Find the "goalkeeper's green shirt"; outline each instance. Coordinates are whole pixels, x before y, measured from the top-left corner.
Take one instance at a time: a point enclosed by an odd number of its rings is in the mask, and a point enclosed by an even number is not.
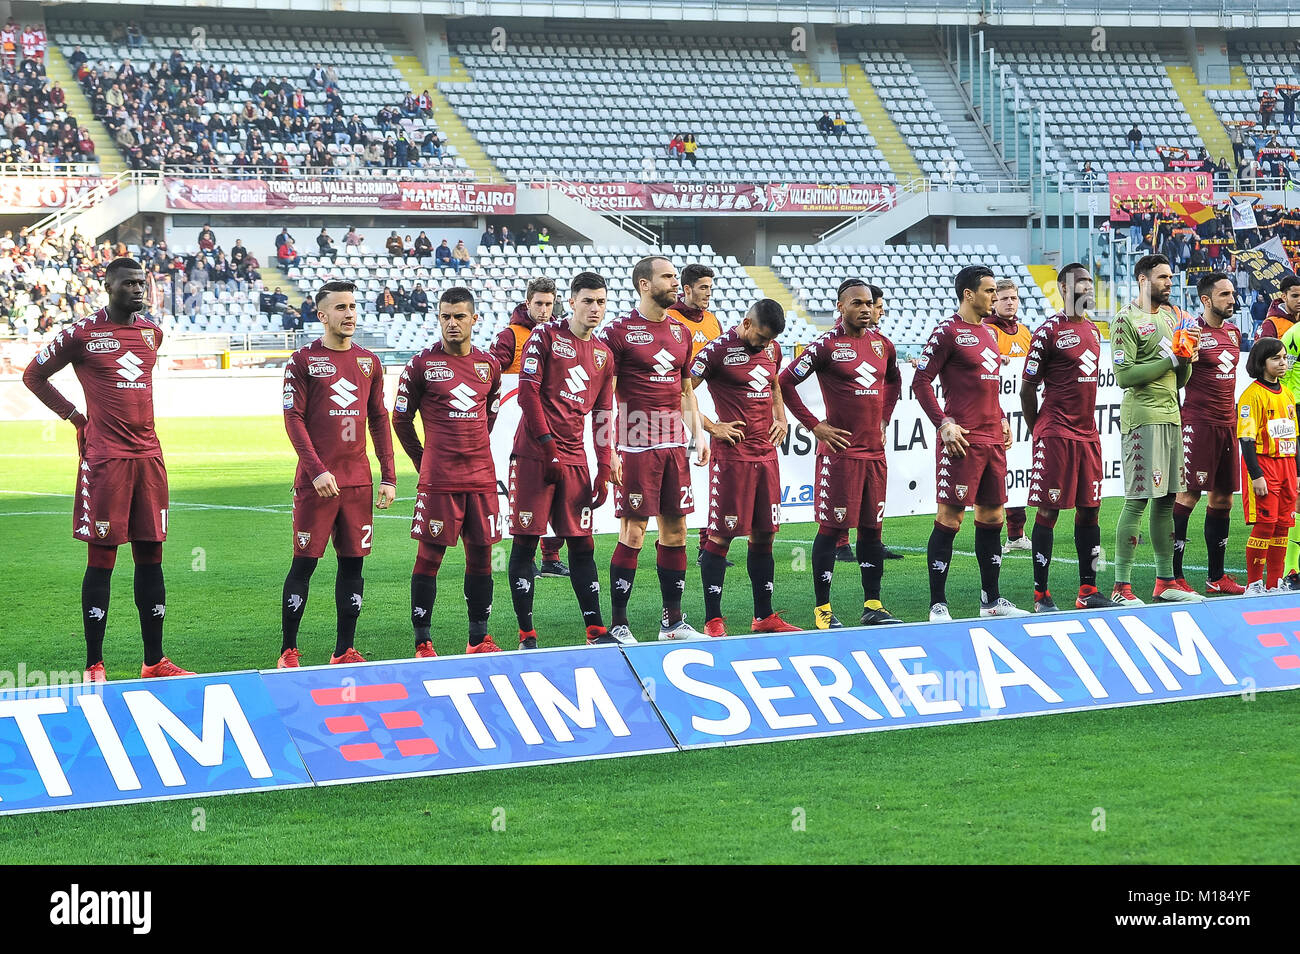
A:
[[[1116,313],[1111,326],[1112,359],[1119,385],[1124,389],[1121,405],[1121,431],[1126,434],[1141,425],[1161,423],[1181,424],[1177,390],[1186,384],[1191,372],[1191,364],[1179,364],[1176,371],[1173,360],[1174,317],[1164,309],[1150,315],[1132,302]]]
[[[1300,394],[1300,390],[1297,389],[1300,384],[1300,361],[1295,360],[1300,357],[1300,323],[1297,323],[1287,330],[1281,338],[1285,352],[1288,356],[1288,363],[1292,366],[1282,375],[1281,382],[1294,394]]]

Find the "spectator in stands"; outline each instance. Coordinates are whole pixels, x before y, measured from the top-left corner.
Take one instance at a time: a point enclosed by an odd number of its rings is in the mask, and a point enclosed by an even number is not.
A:
[[[1252,321],[1251,337],[1254,337],[1255,333],[1266,319],[1272,303],[1271,299],[1261,288],[1250,308],[1250,314]]]
[[[487,225],[479,241],[480,248],[490,248],[496,246],[498,241],[494,226]]]
[[[548,227],[543,226],[537,240],[537,244],[540,249],[544,251],[550,247],[551,237]]]
[[[432,243],[426,232],[421,230],[415,240],[414,245],[415,258],[419,261],[423,261],[433,255],[433,248]]]
[[[403,240],[403,256],[408,259],[411,259],[415,257],[415,253],[414,244],[411,236],[408,233]]]
[[[1093,169],[1090,161],[1085,161],[1081,174],[1082,182],[1089,185],[1095,184],[1097,180],[1097,176]]]
[[[74,74],[88,61],[88,57],[80,45],[76,45],[72,53],[68,58],[68,63]]]
[[[833,118],[833,128],[837,139],[842,139],[845,133],[847,126],[846,121],[838,111]]]
[[[385,243],[385,247],[389,255],[395,258],[399,258],[404,257],[405,251],[403,246],[401,237],[397,231],[393,230]]]
[[[423,288],[422,283],[417,283],[410,296],[410,312],[422,315],[427,314],[429,305],[427,292]]]
[[[1300,95],[1300,87],[1292,86],[1284,86],[1279,89],[1283,113],[1282,120],[1290,129],[1294,127],[1297,99]]]
[[[1129,145],[1131,155],[1136,157],[1142,146],[1143,134],[1135,122],[1128,133],[1126,138]]]
[[[382,167],[384,163],[384,149],[382,144],[376,139],[367,147],[365,155],[365,165],[369,168],[375,168]]]
[[[684,151],[684,141],[681,133],[675,133],[667,146],[668,157],[676,159],[680,164]]]
[[[447,239],[442,239],[434,254],[435,263],[439,269],[445,269],[453,267],[451,250]]]
[[[363,238],[357,231],[354,226],[350,226],[348,231],[345,235],[344,240],[345,247],[360,247],[363,243]]]
[[[833,122],[828,111],[824,110],[815,125],[818,131],[822,133],[825,139],[829,139],[829,137],[833,131]]]
[[[298,310],[291,305],[287,306],[282,318],[282,329],[286,331],[294,331],[303,329],[303,320]]]
[[[392,315],[396,312],[396,297],[388,285],[385,285],[383,289],[379,292],[376,298],[376,313]]]
[[[275,245],[278,253],[280,248],[286,244],[293,243],[295,240],[288,232],[287,226],[282,226],[281,232],[276,236]]]
[[[499,245],[502,249],[513,248],[516,244],[514,235],[510,232],[507,226],[502,225],[499,235]]]
[[[269,315],[282,314],[288,306],[288,297],[283,294],[280,286],[276,286],[273,293],[267,294],[264,289],[259,295],[259,310],[263,313]]]
[[[406,118],[416,118],[418,115],[418,102],[416,97],[412,92],[408,90],[400,107],[401,115]]]
[[[1276,105],[1277,98],[1275,92],[1271,87],[1264,90],[1260,98],[1258,112],[1259,112],[1261,127],[1268,130],[1271,124]]]
[[[430,91],[426,88],[422,92],[417,101],[417,107],[420,118],[432,118],[433,114],[433,101]]]
[[[394,146],[395,150],[394,159],[394,164],[396,168],[403,169],[409,168],[411,164],[410,160],[411,156],[411,145],[404,130],[399,130],[396,135]]]
[[[230,253],[230,257],[232,264],[236,267],[242,265],[248,256],[248,250],[243,244],[242,239],[237,239]]]
[[[300,257],[297,252],[293,240],[290,240],[278,246],[277,254],[279,262],[282,267],[295,267],[299,265],[300,261]]]
[[[299,309],[300,316],[303,323],[319,321],[312,294],[308,293],[304,297],[303,301]]]
[[[452,259],[458,274],[465,267],[471,264],[471,256],[468,248],[462,240],[458,240],[457,244],[452,250]]]
[[[205,223],[202,227],[198,235],[197,242],[199,249],[205,252],[209,252],[215,249],[217,245],[216,236],[209,223]]]
[[[320,255],[329,257],[332,263],[336,261],[338,253],[334,241],[323,225],[316,239],[318,250]]]
[[[395,284],[393,288],[397,313],[410,314],[410,303],[409,296],[399,284]]]
[[[337,89],[338,85],[338,75],[335,68],[332,64],[325,67],[325,82],[327,91],[333,89]]]
[[[326,84],[323,64],[317,63],[309,72],[307,82],[310,89],[323,89]]]
[[[397,116],[390,107],[385,105],[380,108],[376,114],[376,123],[378,128],[381,133],[386,134],[393,128],[397,120]]]
[[[138,50],[143,47],[144,37],[141,29],[135,20],[129,20],[126,29],[126,39],[128,47],[132,50]]]
[[[689,133],[685,136],[683,148],[686,158],[690,160],[693,165],[696,161],[696,154],[698,145],[695,133]]]
[[[430,158],[441,158],[442,152],[442,143],[436,130],[429,130],[425,135],[422,141],[421,148],[421,155]]]
[[[530,222],[526,227],[519,241],[519,245],[524,248],[531,249],[536,247],[537,243],[537,232],[534,225]]]

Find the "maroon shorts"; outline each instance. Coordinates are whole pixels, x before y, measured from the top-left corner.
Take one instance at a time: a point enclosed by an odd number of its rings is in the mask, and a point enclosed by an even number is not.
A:
[[[562,475],[559,482],[553,484],[545,482],[543,462],[527,458],[511,457],[509,477],[510,534],[543,536],[547,529],[548,520],[553,534],[560,537],[579,537],[592,535],[593,509],[591,505],[591,480],[587,464],[561,464]]]
[[[364,557],[370,553],[373,526],[372,507],[372,486],[341,487],[337,497],[322,498],[313,487],[294,487],[293,524],[294,556],[318,558],[324,555],[327,543],[332,536],[336,554],[346,557]]]
[[[936,503],[962,507],[972,506],[995,507],[1004,505],[1006,501],[1006,451],[1002,444],[971,444],[963,457],[950,456],[941,441],[936,448]]]
[[[1281,536],[1295,524],[1295,511],[1297,500],[1297,476],[1296,461],[1295,457],[1279,458],[1259,457],[1258,461],[1267,483],[1268,494],[1262,497],[1255,495],[1252,482],[1243,460],[1241,464],[1242,499],[1245,523],[1252,524],[1259,522],[1276,524],[1275,536]]]
[[[884,458],[873,459],[845,457],[839,454],[825,455],[818,454],[816,462],[816,522],[823,527],[841,529],[860,527],[875,528],[883,523],[887,485],[887,464]]]
[[[768,459],[759,461],[712,458],[710,464],[710,501],[708,531],[720,537],[746,536],[751,532],[774,533],[779,529],[782,491],[778,460],[773,456]]]
[[[614,494],[615,516],[644,518],[663,515],[676,516],[689,514],[694,511],[694,501],[686,450],[683,446],[622,453],[622,486],[616,485]]]
[[[416,500],[411,536],[420,541],[449,547],[455,545],[462,536],[467,544],[487,546],[500,541],[502,535],[497,492],[459,493],[446,493],[418,490]]]
[[[74,539],[105,546],[114,546],[129,542],[161,542],[165,540],[169,500],[167,474],[161,457],[108,459],[80,462],[76,499],[73,509]]]
[[[1035,441],[1031,484],[1028,496],[1028,505],[1053,509],[1095,508],[1101,505],[1103,472],[1100,439],[1086,440],[1047,436]]]
[[[1184,452],[1184,480],[1187,490],[1234,494],[1239,488],[1239,450],[1235,427],[1185,422],[1182,429]]]

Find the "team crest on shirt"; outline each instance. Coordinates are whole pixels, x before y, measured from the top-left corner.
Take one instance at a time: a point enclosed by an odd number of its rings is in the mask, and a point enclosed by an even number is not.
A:
[[[525,528],[531,526],[533,518],[533,512],[521,511],[519,514],[519,521],[521,526]]]
[[[444,522],[440,520],[429,520],[428,528],[430,535],[435,536],[440,535],[444,527]]]
[[[298,532],[296,536],[298,547],[301,549],[305,548],[309,545],[312,534],[309,532]]]
[[[491,377],[491,370],[489,364],[477,361],[474,365],[474,370],[481,381],[485,383],[489,382]]]
[[[844,521],[847,515],[847,507],[834,507],[833,511],[835,519],[838,523]]]
[[[1059,501],[1061,494],[1061,490],[1058,488],[1048,488],[1048,497],[1051,502],[1055,503]]]
[[[154,330],[149,328],[141,329],[141,336],[146,345],[152,350],[156,350],[156,342]]]
[[[94,525],[96,534],[100,539],[104,538],[108,535],[110,527],[110,521],[95,521]]]
[[[883,343],[878,340],[872,340],[872,347],[875,354],[879,357],[883,358]]]
[[[373,371],[373,359],[369,357],[357,357],[357,363],[358,367],[361,372],[366,378],[370,377]]]
[[[639,493],[633,493],[628,495],[629,506],[634,510],[640,509],[643,501],[643,495]]]
[[[734,530],[738,523],[738,515],[726,515],[724,518],[724,523],[727,529]]]
[[[680,343],[682,339],[682,332],[680,326],[670,320],[669,325],[669,329],[675,340]]]
[[[600,349],[594,349],[592,353],[594,363],[597,370],[602,370],[607,360],[607,353]]]
[[[955,487],[957,497],[963,498],[967,495],[968,485],[962,484],[957,484]]]
[[[1203,471],[1196,472],[1198,483],[1203,483],[1207,480],[1208,472]]]

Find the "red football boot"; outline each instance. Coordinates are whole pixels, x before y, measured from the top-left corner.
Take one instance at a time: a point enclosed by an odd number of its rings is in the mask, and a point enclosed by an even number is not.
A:
[[[84,683],[103,682],[107,682],[104,662],[101,660],[85,670],[84,675]]]
[[[415,654],[415,658],[436,658],[437,654],[432,645],[431,641],[423,641],[416,644]]]
[[[141,678],[154,678],[189,675],[194,675],[195,673],[176,666],[165,655],[159,662],[151,666],[142,665]]]
[[[277,661],[276,669],[300,668],[300,660],[301,652],[296,648],[291,648],[283,651]]]
[[[504,651],[493,641],[492,635],[486,635],[481,643],[474,645],[467,644],[465,652],[468,654],[475,653],[481,653],[500,652]]]
[[[365,658],[353,647],[349,647],[341,656],[331,656],[330,664],[348,664],[366,662]]]
[[[800,632],[800,628],[789,623],[782,619],[779,613],[775,612],[762,619],[754,619],[751,626],[751,631],[755,633],[777,633]]]
[[[705,629],[706,635],[713,638],[723,637],[727,635],[725,628],[725,618],[719,617],[707,621]]]

